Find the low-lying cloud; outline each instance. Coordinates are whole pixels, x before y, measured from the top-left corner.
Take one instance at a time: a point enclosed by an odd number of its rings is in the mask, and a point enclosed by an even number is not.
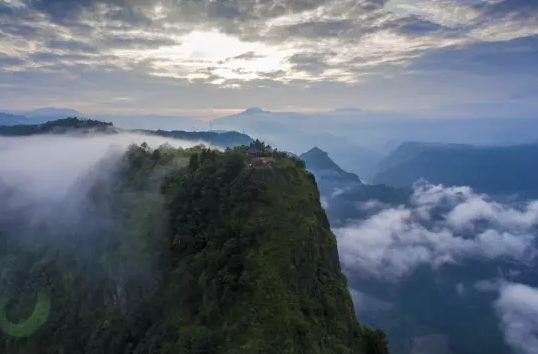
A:
[[[120,134],[81,136],[57,136],[53,135],[25,137],[0,137],[0,183],[9,188],[20,188],[26,195],[34,200],[49,201],[59,200],[66,197],[66,193],[71,193],[69,187],[90,172],[93,166],[106,158],[114,157],[119,158],[131,144],[140,144],[145,142],[154,149],[165,143],[175,147],[187,148],[203,143],[199,141],[193,141],[170,139],[150,135],[127,133]],[[106,175],[108,171],[96,171],[102,175]]]
[[[425,184],[421,186],[416,186],[408,206],[402,206],[383,209],[366,219],[334,230],[337,235],[340,255],[344,267],[379,279],[395,281],[409,274],[419,266],[426,265],[436,268],[446,264],[472,259],[492,260],[497,259],[509,259],[521,262],[531,262],[536,256],[535,244],[536,230],[538,223],[538,200],[522,205],[507,205],[492,200],[485,195],[478,194],[467,187],[448,187]]]
[[[48,269],[62,269],[75,266],[80,267],[78,275],[90,290],[97,283],[115,285],[109,287],[105,294],[98,294],[105,304],[116,306],[123,312],[140,310],[126,307],[128,297],[149,298],[158,288],[161,280],[158,253],[150,250],[158,249],[167,237],[168,228],[165,199],[159,189],[165,172],[170,170],[168,165],[149,171],[149,176],[133,187],[123,171],[125,164],[124,154],[132,144],[139,145],[145,141],[153,150],[164,144],[174,147],[188,148],[202,142],[170,139],[141,134],[122,133],[118,134],[79,136],[57,136],[53,135],[10,138],[0,138],[0,292],[17,292],[21,283],[35,279],[33,264],[54,254]],[[136,291],[127,285],[137,284]]]
[[[504,333],[506,342],[514,348],[518,353],[525,354],[538,354],[538,289],[521,284],[515,283],[506,283],[501,286],[499,297],[495,303],[495,308],[500,319]]]
[[[80,136],[54,135],[8,138],[0,137],[0,233],[33,242],[38,238],[40,242],[45,242],[55,246],[68,242],[78,242],[83,239],[89,240],[96,235],[110,234],[110,237],[115,237],[125,231],[125,223],[110,213],[110,203],[119,177],[118,173],[123,164],[122,157],[131,145],[146,142],[151,149],[164,145],[186,148],[197,145],[203,142],[171,139],[143,134],[127,133],[118,134],[101,134]],[[139,192],[127,194],[123,193],[122,198],[133,210],[139,204],[148,202],[147,195],[151,194],[153,200],[161,198],[157,188],[163,175],[156,170],[155,183]],[[159,214],[161,202],[155,202],[152,212]],[[51,237],[52,243],[45,241],[45,235]]]

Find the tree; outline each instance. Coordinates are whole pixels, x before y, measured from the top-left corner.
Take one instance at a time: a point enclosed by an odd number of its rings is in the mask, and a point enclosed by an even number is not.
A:
[[[189,160],[189,170],[194,171],[195,171],[198,169],[199,165],[199,158],[197,153],[193,153],[195,154],[192,154]]]

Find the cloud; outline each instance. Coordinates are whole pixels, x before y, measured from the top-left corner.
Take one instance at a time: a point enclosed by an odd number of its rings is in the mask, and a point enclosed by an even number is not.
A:
[[[0,242],[3,246],[0,250],[0,288],[3,293],[18,291],[17,285],[33,280],[36,268],[29,267],[37,260],[48,259],[46,255],[54,254],[46,269],[40,268],[38,272],[79,267],[80,282],[90,285],[100,283],[110,284],[112,291],[99,289],[102,301],[117,308],[124,313],[139,312],[138,308],[128,306],[125,300],[129,295],[145,300],[154,295],[162,281],[159,252],[168,236],[165,197],[159,192],[163,177],[182,160],[176,160],[153,169],[134,186],[122,179],[125,166],[124,154],[131,143],[139,144],[146,141],[153,149],[164,143],[177,147],[190,147],[198,142],[167,139],[139,134],[119,134],[83,136],[37,136],[18,138],[0,138]],[[20,253],[22,248],[31,263],[15,260],[12,256]],[[110,255],[105,261],[103,254]]]
[[[166,143],[176,147],[191,147],[201,142],[184,141],[140,134],[122,133],[121,134],[90,136],[86,137],[54,136],[36,136],[20,138],[0,137],[0,165],[2,169],[0,180],[2,187],[10,189],[14,188],[25,194],[30,203],[45,204],[65,200],[66,195],[71,195],[72,191],[70,188],[98,163],[109,156],[117,156],[128,148],[132,144],[140,144],[145,141],[154,148]]]
[[[354,306],[356,311],[361,312],[365,312],[369,313],[373,312],[390,310],[394,305],[389,302],[381,300],[375,297],[360,291],[352,289],[350,291],[353,301]]]
[[[497,62],[503,70],[517,70],[514,61],[525,57],[525,52],[513,56],[508,63],[488,56],[488,49],[480,47],[481,43],[492,42],[503,48],[503,42],[520,38],[528,38],[538,34],[534,7],[523,1],[506,0],[501,2],[476,3],[451,0],[416,1],[412,0],[346,0],[342,1],[310,0],[255,1],[165,0],[75,0],[66,2],[58,0],[2,0],[0,5],[0,55],[14,63],[2,66],[2,81],[26,91],[32,90],[17,81],[13,74],[22,72],[32,76],[52,73],[57,86],[63,80],[84,81],[81,71],[113,72],[118,76],[139,72],[166,82],[171,78],[178,86],[193,83],[227,89],[241,89],[242,97],[250,97],[247,92],[256,89],[267,105],[267,87],[282,85],[295,95],[307,85],[317,84],[326,91],[336,84],[349,93],[344,105],[356,102],[353,97],[366,97],[365,93],[384,92],[392,85],[380,80],[398,77],[409,87],[420,87],[417,82],[407,82],[409,74],[428,73],[431,82],[447,84],[439,80],[440,73],[432,73],[431,66],[443,71],[443,55],[436,52],[455,50],[453,60],[459,60],[457,54],[473,47],[475,55],[482,53],[484,60]],[[337,92],[329,95],[318,96],[326,106],[338,104]],[[460,66],[479,67],[470,58],[460,62]],[[420,101],[415,94],[409,99],[402,97],[401,102]],[[97,89],[81,89],[86,95],[97,94]],[[439,97],[456,100],[452,96],[439,92]],[[394,89],[398,94],[391,95],[395,100],[402,95],[401,90]],[[124,85],[124,91],[140,88]],[[224,94],[234,96],[233,90],[226,90]],[[196,102],[208,102],[200,95]],[[27,92],[29,97],[44,97]],[[451,86],[455,97],[459,91]],[[293,62],[303,56],[302,63]],[[457,87],[467,86],[459,81]],[[310,62],[303,61],[306,54]],[[364,98],[364,105],[371,101]]]
[[[506,258],[521,262],[530,262],[536,257],[535,244],[538,221],[538,200],[524,205],[507,205],[496,202],[483,195],[477,194],[467,187],[447,187],[425,184],[416,187],[409,206],[383,209],[365,220],[334,230],[337,236],[341,259],[345,268],[359,271],[363,274],[386,280],[395,281],[409,274],[421,265],[436,267],[469,259],[478,259],[489,260]]]
[[[314,53],[297,53],[293,55],[287,60],[292,64],[292,66],[295,70],[302,71],[314,74],[318,73],[322,73],[331,66],[324,60],[327,55],[321,55]]]
[[[503,327],[506,342],[515,349],[518,353],[525,354],[538,354],[538,289],[521,284],[515,283],[505,283],[501,286],[499,298],[495,301],[495,309],[501,321],[502,329]]]

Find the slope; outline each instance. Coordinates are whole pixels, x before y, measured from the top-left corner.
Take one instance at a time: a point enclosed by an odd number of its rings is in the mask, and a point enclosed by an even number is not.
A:
[[[112,123],[95,120],[79,118],[68,118],[51,121],[41,124],[32,124],[5,126],[0,125],[0,136],[26,136],[40,134],[48,134],[83,133],[107,133],[107,134],[124,132],[139,133],[177,139],[196,141],[203,141],[212,145],[222,147],[231,147],[248,144],[252,142],[252,138],[247,135],[233,131],[215,132],[202,131],[198,132],[154,130],[142,130],[138,129],[132,130],[124,129],[115,127]]]
[[[349,222],[366,218],[369,214],[368,210],[361,207],[362,204],[374,201],[388,206],[390,205],[395,206],[407,203],[411,190],[400,188],[394,188],[381,184],[375,185],[363,184],[357,175],[345,171],[329,157],[327,153],[316,147],[301,155],[301,156],[307,167],[315,176],[322,197],[325,203],[324,207],[330,219],[332,225],[337,227],[342,226]]]
[[[89,132],[110,132],[113,127],[112,123],[103,122],[89,119],[81,119],[73,117],[68,117],[70,118],[61,119],[40,124],[29,124],[6,126],[0,125],[0,136],[24,136],[49,133],[64,133],[68,131],[75,130]]]
[[[357,175],[345,171],[338,166],[328,155],[328,153],[316,147],[315,147],[301,155],[301,159],[306,163],[306,167],[311,171],[316,174],[317,178],[323,182],[328,183],[334,188],[338,187],[347,186],[354,184],[363,184]]]
[[[23,115],[18,115],[2,112],[0,112],[0,125],[12,126],[13,125],[31,124],[35,122],[32,119],[27,117]]]
[[[0,255],[2,288],[8,296],[2,302],[5,315],[0,320],[1,328],[30,319],[33,307],[49,321],[38,318],[16,336],[0,333],[0,351],[13,354],[48,353],[332,353],[387,353],[384,333],[365,328],[357,322],[345,277],[341,273],[335,239],[320,203],[315,180],[300,160],[287,158],[285,153],[265,148],[265,156],[275,162],[271,166],[247,163],[259,158],[248,157],[242,147],[221,152],[197,148],[186,150],[163,147],[153,151],[145,146],[132,148],[117,162],[106,161],[94,171],[113,171],[111,178],[93,178],[90,173],[76,188],[88,183],[92,186],[78,208],[78,217],[70,217],[74,201],[49,207],[54,218],[44,223],[27,223],[33,209],[10,210],[10,217],[0,220]],[[4,191],[4,200],[12,200],[17,191]],[[51,296],[35,297],[43,291]]]
[[[379,170],[374,179],[374,183],[382,183],[396,187],[409,187],[420,178],[424,178],[435,184],[470,186],[480,192],[492,194],[520,194],[526,197],[538,197],[538,188],[535,182],[538,176],[538,166],[535,162],[535,158],[538,154],[538,144],[529,144],[504,147],[484,147],[454,144],[436,144],[408,143],[402,145],[384,161],[380,163]]]

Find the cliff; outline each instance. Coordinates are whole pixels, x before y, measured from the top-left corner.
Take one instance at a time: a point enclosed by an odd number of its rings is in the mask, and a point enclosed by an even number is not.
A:
[[[91,183],[74,214],[72,205],[51,206],[52,219],[47,223],[28,224],[29,210],[11,210],[11,217],[0,221],[0,284],[2,291],[0,315],[0,352],[14,354],[69,353],[274,353],[364,354],[387,353],[384,333],[366,328],[357,322],[346,279],[341,272],[335,239],[321,205],[315,180],[300,160],[287,157],[285,153],[263,147],[264,157],[273,164],[257,163],[260,158],[248,156],[244,146],[220,152],[199,147],[186,150],[163,147],[154,151],[144,145],[131,147],[119,161],[105,161],[95,168],[98,178],[91,174],[77,188]],[[112,175],[104,179],[98,173],[110,170]],[[5,198],[16,191],[0,191]]]

